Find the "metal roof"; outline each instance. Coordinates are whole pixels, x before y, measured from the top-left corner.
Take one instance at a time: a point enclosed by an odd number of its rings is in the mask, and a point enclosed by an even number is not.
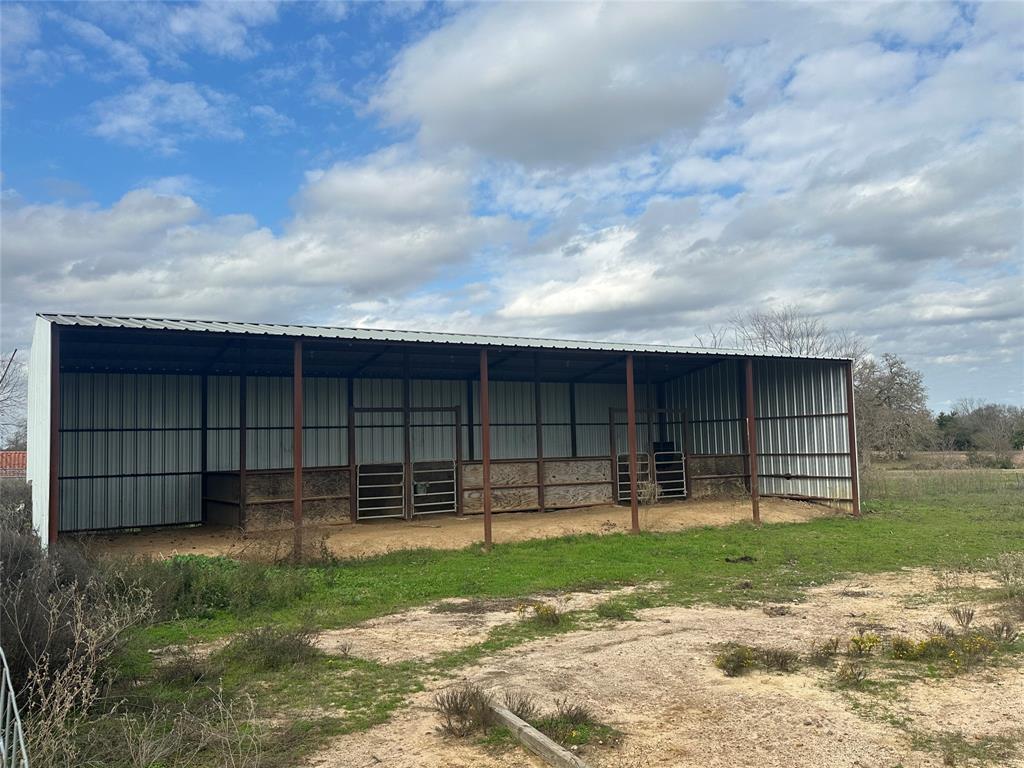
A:
[[[268,323],[67,314],[40,313],[38,317],[55,324],[66,326],[119,328],[288,337],[473,346],[613,352],[785,358],[838,359],[811,355],[757,353],[736,349],[691,347],[685,346],[539,338],[477,334],[462,334],[437,332]]]

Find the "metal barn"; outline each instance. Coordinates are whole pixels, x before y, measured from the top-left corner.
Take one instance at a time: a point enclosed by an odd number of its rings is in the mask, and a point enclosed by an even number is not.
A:
[[[760,495],[815,499],[859,513],[851,367],[848,360],[770,356],[718,349],[309,326],[71,315],[38,315],[31,352],[28,440],[35,528],[50,543],[65,532],[208,523],[253,529],[321,523],[481,513],[487,543],[493,512],[552,510],[612,503],[628,504],[637,530],[637,503],[739,493],[749,494],[756,521]]]

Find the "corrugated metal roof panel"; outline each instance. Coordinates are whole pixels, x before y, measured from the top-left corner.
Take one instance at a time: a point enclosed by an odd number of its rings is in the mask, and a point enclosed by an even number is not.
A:
[[[686,346],[555,339],[475,334],[464,334],[418,331],[322,326],[194,320],[41,313],[37,316],[52,323],[69,326],[164,330],[330,339],[451,344],[482,346],[570,350],[755,357],[818,358],[811,356],[754,353],[734,349],[690,347]]]

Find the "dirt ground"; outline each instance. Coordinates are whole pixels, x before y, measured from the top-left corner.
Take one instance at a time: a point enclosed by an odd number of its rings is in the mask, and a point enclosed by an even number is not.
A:
[[[445,515],[410,522],[391,520],[342,524],[306,530],[307,542],[324,538],[330,550],[339,557],[360,557],[413,548],[459,549],[483,540],[482,515],[453,516]],[[179,554],[192,554],[267,557],[291,544],[292,531],[254,533],[243,535],[234,529],[205,526],[114,534],[97,534],[81,537],[103,554],[167,557]],[[496,543],[512,542],[585,533],[600,534],[629,531],[630,527],[629,507],[604,505],[589,508],[538,513],[503,513],[493,515],[493,538]],[[715,499],[661,504],[640,510],[641,530],[670,531],[713,525],[726,525],[752,519],[749,499]],[[763,523],[802,522],[818,517],[839,514],[834,509],[818,504],[773,498],[761,500],[761,518]]]
[[[955,733],[970,742],[993,737],[1024,738],[1024,675],[1019,668],[989,668],[957,676],[908,682],[889,695],[838,690],[826,684],[831,673],[810,666],[788,675],[757,673],[730,679],[712,664],[719,645],[726,642],[781,646],[805,653],[813,642],[833,636],[849,638],[861,628],[922,638],[936,619],[948,619],[935,574],[923,568],[863,577],[812,589],[804,602],[786,606],[788,612],[773,617],[760,608],[664,607],[639,611],[640,621],[607,622],[594,629],[543,639],[496,654],[477,666],[462,670],[462,677],[497,692],[507,687],[530,690],[546,708],[563,695],[590,703],[600,719],[626,734],[619,748],[585,748],[583,756],[595,768],[645,768],[649,766],[705,766],[709,768],[823,766],[924,768],[943,765],[942,752],[914,747],[907,729],[930,738]],[[467,739],[456,740],[440,736],[431,702],[435,691],[453,681],[437,680],[386,723],[368,731],[342,737],[310,761],[310,766],[388,766],[393,768],[543,765],[519,749],[497,754]],[[368,638],[398,642],[406,627],[414,626],[421,642],[432,630],[447,639],[460,619],[473,627],[474,612],[435,611],[428,607],[364,625]],[[512,607],[490,606],[488,625],[518,619]],[[995,617],[990,607],[980,606],[975,621],[983,624]],[[360,628],[353,628],[350,640],[356,644]],[[581,597],[566,595],[566,606]],[[983,576],[977,586],[990,586]]]

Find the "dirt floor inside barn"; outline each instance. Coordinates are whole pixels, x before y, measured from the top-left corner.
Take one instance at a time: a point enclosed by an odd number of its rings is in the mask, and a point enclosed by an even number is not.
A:
[[[482,515],[439,515],[410,521],[392,519],[306,529],[307,541],[318,544],[321,540],[337,557],[362,557],[410,548],[460,549],[483,540]],[[233,529],[203,526],[112,534],[91,534],[80,537],[101,553],[166,557],[178,554],[227,555],[235,557],[271,558],[291,545],[292,530],[243,534]],[[619,533],[630,530],[630,509],[622,506],[603,505],[581,509],[560,510],[543,513],[502,513],[493,515],[493,538],[497,544],[570,535]],[[697,527],[729,525],[751,519],[750,498],[704,499],[654,505],[640,509],[640,526],[644,531],[674,531]],[[761,500],[761,517],[764,524],[800,522],[841,513],[824,505],[784,499],[766,498]]]
[[[601,721],[622,732],[618,744],[588,744],[578,754],[595,768],[644,768],[648,766],[757,767],[828,766],[870,768],[978,765],[975,757],[985,753],[987,765],[1022,766],[1017,746],[1024,737],[1024,679],[1019,656],[957,675],[895,669],[878,658],[863,689],[836,685],[836,663],[819,667],[805,664],[787,674],[756,671],[729,678],[713,663],[726,642],[784,648],[803,654],[829,636],[847,640],[865,631],[887,639],[897,635],[918,638],[934,633],[935,621],[947,621],[950,596],[993,587],[986,574],[957,575],[960,583],[926,568],[856,577],[810,590],[802,602],[745,609],[714,607],[662,607],[638,610],[634,620],[605,620],[588,629],[537,640],[488,657],[480,664],[460,670],[460,676],[498,694],[505,688],[530,691],[545,708],[564,696],[589,704]],[[439,734],[434,694],[454,681],[439,676],[384,725],[339,738],[310,760],[308,766],[387,766],[394,768],[543,766],[518,746],[494,746],[472,737],[457,739]],[[433,655],[477,642],[497,625],[518,621],[522,612],[508,601],[446,601],[321,635],[320,647],[330,654],[338,649],[387,663],[396,658],[430,659]],[[630,594],[638,587],[623,591],[537,596],[564,611],[586,611],[604,600]],[[979,627],[997,619],[999,606],[981,604],[974,620]]]

